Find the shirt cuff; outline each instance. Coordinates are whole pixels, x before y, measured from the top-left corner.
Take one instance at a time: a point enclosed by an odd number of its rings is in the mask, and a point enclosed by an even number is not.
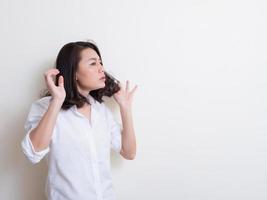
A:
[[[39,151],[37,151],[35,150],[33,145],[29,136],[30,132],[30,130],[26,135],[21,144],[24,153],[31,162],[35,164],[36,163],[40,161],[49,151],[49,146],[43,150]]]

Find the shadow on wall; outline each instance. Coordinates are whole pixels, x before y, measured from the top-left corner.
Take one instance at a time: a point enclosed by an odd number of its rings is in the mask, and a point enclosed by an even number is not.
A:
[[[1,147],[2,151],[0,153],[1,157],[0,174],[1,180],[6,182],[2,182],[0,188],[0,199],[6,199],[11,200],[15,199],[26,200],[45,200],[45,187],[47,171],[47,167],[45,158],[36,164],[32,164],[24,155],[21,148],[21,142],[25,135],[24,129],[24,125],[29,109],[25,108],[26,109],[22,109],[24,113],[14,113],[13,116],[8,116],[9,120],[2,130],[5,134],[0,137],[2,142]],[[121,165],[122,159],[115,153],[111,150],[111,167],[117,168]],[[113,110],[114,103],[106,99],[106,103]],[[19,190],[14,191],[13,188],[14,184]]]

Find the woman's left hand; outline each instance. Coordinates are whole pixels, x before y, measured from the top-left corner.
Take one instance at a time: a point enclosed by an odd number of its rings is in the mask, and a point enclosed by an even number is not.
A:
[[[120,89],[117,93],[114,94],[114,98],[121,108],[122,107],[126,108],[131,107],[131,106],[133,99],[133,95],[137,88],[137,84],[130,92],[129,89],[129,82],[127,79],[126,84],[125,90],[124,88],[123,88],[121,83],[119,83]]]

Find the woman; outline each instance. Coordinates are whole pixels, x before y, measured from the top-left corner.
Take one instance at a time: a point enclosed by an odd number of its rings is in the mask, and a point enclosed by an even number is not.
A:
[[[116,199],[112,183],[110,169],[110,149],[112,149],[126,159],[131,160],[135,158],[136,152],[136,144],[131,107],[134,93],[137,87],[137,85],[129,92],[129,81],[126,82],[126,87],[124,90],[121,84],[109,74],[104,71],[100,52],[96,45],[92,42],[72,42],[63,46],[58,55],[56,61],[56,69],[50,69],[45,74],[45,79],[48,90],[47,95],[32,103],[25,125],[26,134],[21,144],[24,153],[29,160],[33,163],[38,163],[41,159],[45,157],[48,163],[48,172],[46,186],[46,194],[48,199],[53,200],[112,200]],[[122,126],[116,122],[110,110],[103,102],[102,96],[113,96],[120,108],[122,122]],[[56,76],[54,84],[53,77]]]

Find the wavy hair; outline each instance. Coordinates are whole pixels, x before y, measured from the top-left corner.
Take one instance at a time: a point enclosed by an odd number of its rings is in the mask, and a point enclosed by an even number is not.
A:
[[[78,41],[76,42],[71,42],[64,45],[59,52],[56,59],[56,68],[61,72],[56,75],[55,81],[55,85],[58,86],[58,79],[61,74],[64,78],[64,86],[66,93],[66,97],[62,105],[62,109],[66,110],[75,105],[79,108],[83,106],[86,103],[91,104],[86,97],[79,93],[76,82],[75,78],[76,70],[77,72],[79,62],[81,58],[80,55],[82,50],[89,48],[93,49],[98,55],[103,63],[100,52],[97,46],[94,42],[89,41],[83,42],[85,41]],[[115,93],[120,90],[119,81],[110,74],[104,70],[106,76],[105,87],[100,89],[90,91],[89,93],[94,99],[100,103],[104,102],[103,101],[103,96],[111,97]],[[42,97],[47,96],[51,96],[50,90],[46,89]]]

